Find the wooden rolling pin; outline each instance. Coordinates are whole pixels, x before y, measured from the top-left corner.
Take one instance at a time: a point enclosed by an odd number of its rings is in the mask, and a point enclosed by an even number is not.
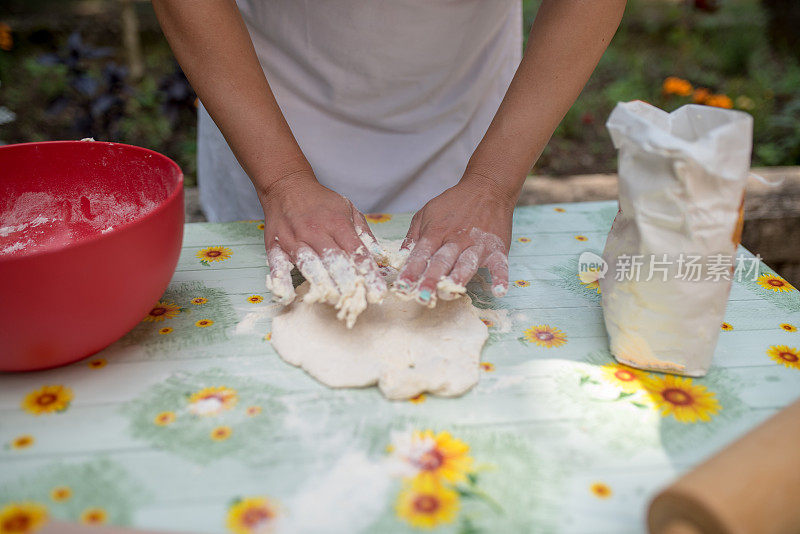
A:
[[[651,502],[648,515],[648,526],[650,534],[800,534],[800,399],[661,491]]]

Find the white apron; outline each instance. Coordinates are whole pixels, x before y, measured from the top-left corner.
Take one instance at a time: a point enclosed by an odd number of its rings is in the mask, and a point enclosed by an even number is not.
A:
[[[472,153],[488,127],[521,59],[522,28],[520,0],[237,0],[260,61],[280,107],[320,183],[351,199],[362,212],[400,212],[417,210],[433,197],[458,182]],[[198,131],[198,176],[201,204],[210,221],[222,221],[263,218],[263,213],[252,185],[205,109],[200,105]]]

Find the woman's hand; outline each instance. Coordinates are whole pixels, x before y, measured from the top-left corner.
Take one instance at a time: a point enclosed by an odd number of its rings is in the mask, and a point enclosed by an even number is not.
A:
[[[424,305],[434,306],[437,298],[449,300],[465,292],[465,286],[480,267],[488,267],[492,280],[492,293],[499,297],[506,294],[508,287],[508,254],[511,236],[513,211],[517,195],[483,176],[466,175],[459,183],[428,202],[413,218],[402,248],[412,250],[394,285],[399,294],[413,298]]]
[[[294,264],[309,282],[310,289],[305,299],[310,302],[321,301],[333,304],[340,310],[339,318],[346,319],[350,328],[359,313],[370,303],[381,301],[386,289],[373,256],[380,257],[383,253],[362,215],[349,200],[321,185],[310,171],[300,171],[273,182],[267,190],[258,192],[265,215],[265,243],[270,273],[267,278],[267,285],[276,300],[287,305],[295,296],[290,273]]]

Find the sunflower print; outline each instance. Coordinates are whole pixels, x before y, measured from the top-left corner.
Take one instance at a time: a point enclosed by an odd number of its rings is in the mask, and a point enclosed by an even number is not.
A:
[[[167,426],[173,423],[176,419],[176,413],[169,411],[165,412],[161,412],[154,418],[153,422],[158,426]]]
[[[177,316],[180,313],[181,309],[178,305],[170,302],[161,301],[156,304],[144,318],[143,322],[158,322],[173,318]]]
[[[608,364],[601,367],[602,376],[607,382],[620,388],[623,392],[632,393],[643,389],[643,381],[646,377],[647,373],[637,369],[621,364]]]
[[[92,507],[87,509],[83,511],[80,517],[81,522],[85,524],[90,524],[94,525],[106,523],[108,518],[107,513],[104,509],[96,507]]]
[[[228,426],[220,426],[213,429],[210,434],[211,439],[215,441],[223,441],[228,439],[233,433],[232,429]]]
[[[730,331],[734,330],[734,328],[730,323],[724,322],[722,323],[721,324],[721,330],[726,331]]]
[[[458,512],[460,504],[457,492],[447,487],[437,483],[433,478],[418,477],[412,480],[399,494],[396,505],[396,515],[414,528],[430,529],[445,524],[452,523]]]
[[[473,471],[473,460],[469,453],[469,445],[462,441],[453,437],[449,432],[443,431],[436,434],[430,430],[412,432],[411,437],[396,443],[393,450],[395,458],[416,477],[430,478],[439,483],[446,481],[456,483],[466,480],[466,476]]]
[[[531,238],[522,236],[524,237],[518,237],[517,240],[518,242],[523,243],[529,243],[531,242]]]
[[[480,365],[481,369],[485,371],[486,372],[491,372],[495,370],[495,367],[493,363],[489,362],[481,362]]]
[[[0,533],[5,534],[24,534],[36,532],[48,521],[48,515],[47,508],[41,504],[36,502],[23,502],[17,503],[11,502],[0,508]]]
[[[215,321],[208,319],[203,319],[196,322],[195,321],[195,326],[199,328],[205,328],[213,325]]]
[[[258,415],[262,412],[262,410],[261,406],[259,406],[253,405],[255,406],[250,406],[246,409],[246,413],[247,415],[252,417]]]
[[[23,400],[21,404],[22,409],[32,414],[37,415],[65,411],[69,406],[73,398],[73,393],[70,388],[60,385],[49,385],[43,387],[28,394]]]
[[[529,281],[525,280],[517,280],[513,282],[516,287],[523,288],[528,287],[531,285]]]
[[[786,367],[800,370],[800,351],[796,348],[785,345],[776,345],[770,347],[767,351],[768,356],[777,363],[778,363]]]
[[[270,532],[275,522],[279,515],[279,510],[277,504],[265,497],[249,497],[235,502],[229,509],[227,514],[226,523],[227,528],[235,534],[253,534]]]
[[[375,223],[384,223],[390,221],[392,217],[390,214],[382,213],[370,213],[365,215],[365,219],[370,222]]]
[[[247,298],[247,301],[254,304],[260,303],[264,300],[262,296],[258,295],[251,295],[251,296]]]
[[[758,277],[757,282],[763,288],[778,292],[786,292],[796,290],[791,284],[781,277],[774,274],[764,274]]]
[[[579,272],[578,276],[581,283],[584,288],[594,291],[598,294],[601,294],[601,290],[598,278],[588,272],[580,273]]]
[[[164,327],[160,329],[159,328],[158,333],[162,335],[166,335],[171,333],[175,330],[173,328],[169,327]]]
[[[88,362],[88,367],[92,369],[99,369],[105,367],[107,364],[107,360],[104,358],[97,358]]]
[[[196,415],[208,416],[215,415],[224,411],[230,410],[238,403],[238,395],[235,390],[222,386],[217,387],[208,387],[196,392],[189,397],[189,411]]]
[[[200,263],[206,266],[214,262],[220,262],[228,259],[233,255],[233,251],[230,248],[222,246],[212,246],[203,249],[197,252],[196,256],[200,261]]]
[[[425,393],[420,393],[410,398],[409,397],[408,401],[415,404],[419,404],[425,402],[426,398],[426,397]]]
[[[564,208],[558,207],[553,208],[553,209],[555,212],[562,213],[566,212],[566,210]]]
[[[583,235],[576,235],[574,238],[579,241],[586,242],[588,239],[589,238]]]
[[[50,495],[51,499],[55,502],[64,502],[68,500],[72,497],[72,491],[70,487],[66,486],[59,486],[51,489]]]
[[[208,299],[204,297],[195,297],[189,302],[194,305],[202,305],[207,303]]]
[[[567,341],[567,334],[556,328],[546,325],[538,325],[532,326],[523,332],[523,339],[528,342],[547,348],[558,347],[564,345]]]
[[[598,498],[603,499],[607,499],[611,497],[612,491],[610,487],[606,484],[602,482],[596,482],[590,485],[590,492]]]
[[[691,378],[672,375],[651,375],[643,380],[645,389],[663,417],[673,416],[676,420],[682,423],[695,423],[699,421],[707,422],[720,411],[721,407],[714,393],[702,385],[693,383]]]
[[[35,443],[35,439],[32,435],[24,434],[26,435],[21,435],[15,438],[11,441],[11,447],[14,449],[23,449],[31,447]]]
[[[781,329],[787,332],[797,332],[798,328],[794,325],[787,323],[783,323],[779,325]]]

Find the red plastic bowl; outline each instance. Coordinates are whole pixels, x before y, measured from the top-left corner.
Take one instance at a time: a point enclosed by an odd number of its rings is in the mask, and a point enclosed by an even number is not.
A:
[[[165,290],[177,264],[183,235],[183,174],[171,159],[147,149],[114,143],[82,141],[59,141],[0,146],[0,371],[21,371],[42,369],[70,363],[90,355],[114,342],[141,321]]]

